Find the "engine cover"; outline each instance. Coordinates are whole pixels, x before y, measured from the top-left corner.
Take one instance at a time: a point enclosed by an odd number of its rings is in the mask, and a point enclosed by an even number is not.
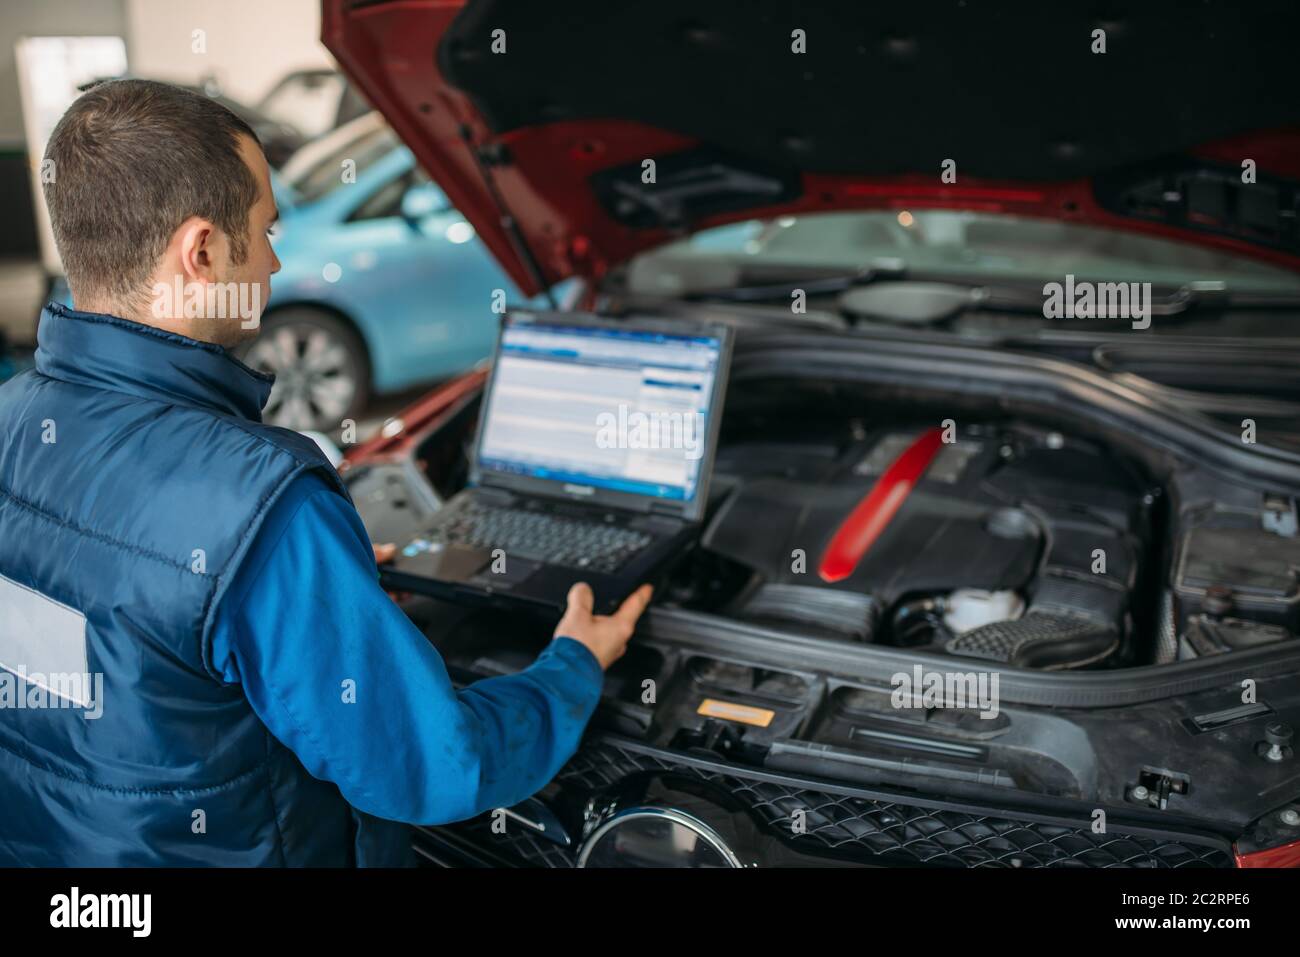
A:
[[[737,487],[704,532],[703,547],[751,569],[761,582],[744,600],[765,619],[780,619],[782,602],[789,608],[788,618],[852,638],[871,639],[879,621],[901,602],[924,596],[944,596],[961,589],[1017,592],[1028,601],[1028,614],[1053,615],[1122,634],[1147,529],[1149,501],[1136,475],[1114,456],[1090,443],[1026,427],[971,426],[937,447],[918,476],[882,491],[881,483],[898,482],[892,467],[924,438],[926,430],[900,430],[872,434],[820,469],[791,467],[788,449],[780,459],[783,474],[730,474]],[[858,506],[879,502],[890,511],[865,550],[833,575],[826,574],[826,556],[848,519],[871,522]],[[766,461],[760,451],[733,448],[718,469]],[[861,597],[865,619],[850,627],[845,620],[845,600],[850,595]],[[976,641],[971,648],[1015,647],[1015,643]],[[817,614],[818,592],[825,595],[826,616]]]

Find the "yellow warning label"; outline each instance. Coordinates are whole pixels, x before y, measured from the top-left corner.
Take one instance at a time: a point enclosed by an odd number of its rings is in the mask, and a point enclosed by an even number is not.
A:
[[[723,719],[761,727],[768,727],[775,716],[775,712],[771,710],[707,698],[702,701],[697,709],[697,713],[704,716]]]

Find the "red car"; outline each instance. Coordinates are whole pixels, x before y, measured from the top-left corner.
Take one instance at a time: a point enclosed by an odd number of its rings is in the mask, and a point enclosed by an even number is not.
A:
[[[614,317],[663,316],[730,323],[737,339],[707,520],[614,669],[582,750],[541,794],[511,811],[503,833],[491,817],[417,831],[418,847],[431,863],[551,866],[745,866],[774,864],[1137,867],[1300,865],[1300,772],[1292,730],[1300,720],[1300,109],[1291,68],[1300,10],[1157,3],[1105,20],[1087,4],[1034,4],[998,12],[974,1],[891,5],[743,2],[627,4],[324,0],[323,38],[351,80],[384,115],[527,295],[574,276],[584,290],[573,307]],[[343,474],[375,541],[407,542],[465,481],[485,374],[472,373],[425,397],[348,455]],[[419,598],[405,606],[462,681],[521,668],[549,637],[544,621]]]

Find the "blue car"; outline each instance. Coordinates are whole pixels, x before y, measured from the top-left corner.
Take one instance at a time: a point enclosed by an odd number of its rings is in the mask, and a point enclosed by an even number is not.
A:
[[[278,376],[265,414],[266,420],[289,428],[325,431],[360,413],[370,395],[395,392],[468,369],[490,354],[497,326],[491,313],[493,290],[501,289],[512,303],[523,298],[462,216],[448,202],[377,113],[361,117],[308,146],[285,166],[275,185],[282,216],[272,240],[283,269],[272,280],[272,292],[258,338],[244,349],[243,358],[251,365]]]

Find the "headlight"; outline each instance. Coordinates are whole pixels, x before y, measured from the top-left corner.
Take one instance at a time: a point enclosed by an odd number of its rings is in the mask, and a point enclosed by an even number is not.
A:
[[[689,814],[672,808],[641,806],[618,811],[597,826],[580,848],[577,867],[638,867],[738,868],[744,865],[713,827]]]

